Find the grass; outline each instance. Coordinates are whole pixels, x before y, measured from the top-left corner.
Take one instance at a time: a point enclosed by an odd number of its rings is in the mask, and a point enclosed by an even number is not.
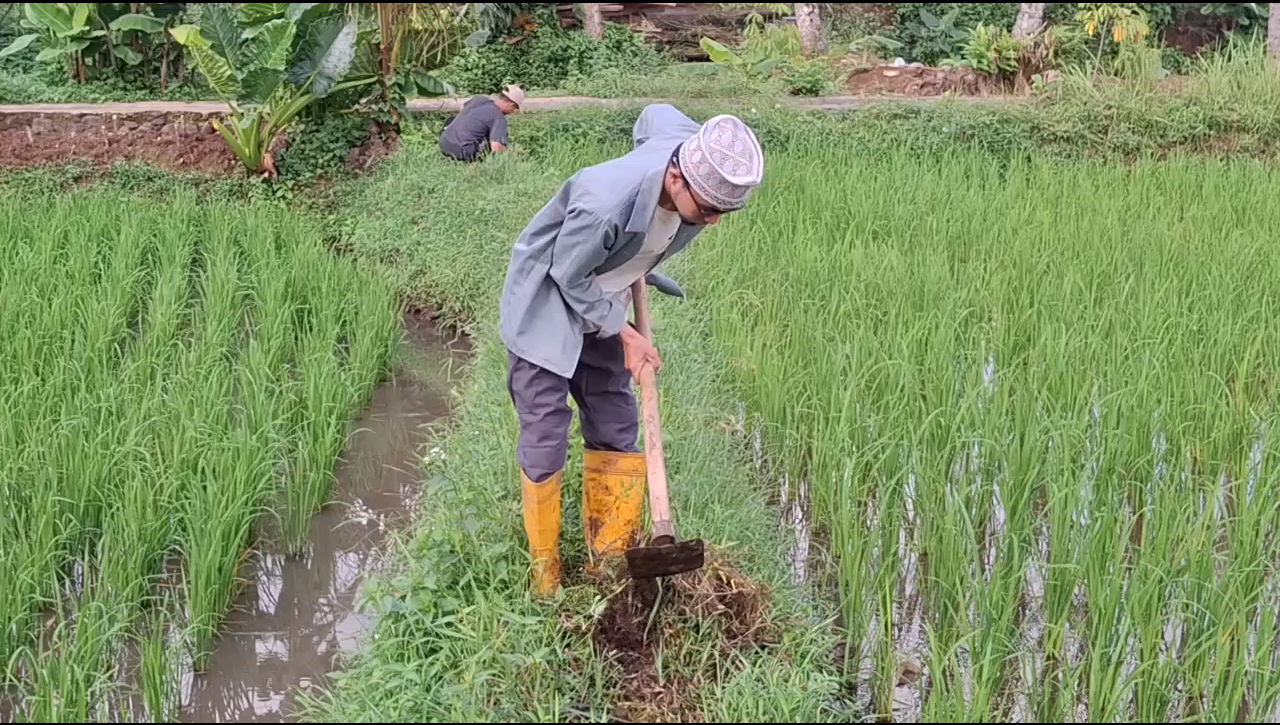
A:
[[[353,190],[343,235],[349,253],[383,267],[409,295],[468,328],[477,349],[462,404],[441,447],[446,455],[426,461],[424,510],[415,534],[401,540],[397,570],[369,581],[366,600],[380,618],[376,637],[335,677],[335,689],[309,697],[306,719],[320,721],[393,722],[602,720],[614,712],[642,720],[658,717],[775,721],[832,720],[841,714],[827,604],[791,587],[770,495],[729,422],[737,408],[717,382],[722,365],[705,343],[701,321],[683,306],[655,297],[655,334],[664,355],[662,412],[675,512],[681,532],[704,537],[720,553],[704,579],[679,584],[653,630],[663,637],[637,646],[612,640],[625,597],[575,579],[585,554],[578,511],[581,446],[573,429],[561,541],[570,586],[555,603],[542,604],[528,597],[528,566],[513,445],[517,424],[505,389],[505,353],[497,336],[497,302],[511,241],[530,216],[578,165],[606,159],[618,150],[611,144],[546,145],[535,158],[513,155],[471,167],[442,161],[428,137],[412,136],[399,155]],[[732,593],[735,586],[743,587],[742,607]]]
[[[1041,104],[1024,107],[885,107],[846,114],[798,114],[742,108],[771,154],[766,186],[751,209],[701,238],[670,270],[692,295],[686,304],[658,298],[656,334],[664,356],[664,420],[681,530],[697,531],[775,595],[760,618],[784,632],[782,645],[714,668],[734,623],[682,610],[658,629],[668,636],[638,671],[599,640],[613,603],[579,586],[546,609],[528,599],[510,409],[494,312],[511,240],[564,176],[625,150],[635,110],[558,114],[521,121],[515,153],[472,167],[444,163],[431,145],[432,119],[380,173],[356,186],[341,232],[347,251],[383,267],[400,288],[469,328],[480,349],[445,456],[427,464],[429,514],[401,553],[399,571],[372,584],[380,636],[341,675],[336,690],[312,699],[309,719],[319,721],[546,721],[622,714],[636,719],[835,720],[912,711],[928,719],[1207,717],[1268,716],[1279,681],[1270,672],[1275,599],[1264,553],[1275,517],[1260,476],[1244,519],[1198,505],[1226,492],[1212,463],[1248,454],[1253,422],[1236,401],[1249,399],[1262,420],[1271,416],[1256,373],[1269,358],[1266,230],[1276,225],[1268,163],[1222,160],[1241,151],[1268,158],[1274,79],[1232,80],[1248,62],[1166,94],[1131,88],[1064,89]],[[814,558],[832,555],[843,671],[833,673],[824,603],[788,581],[791,534],[779,536],[778,505],[815,523]],[[571,571],[579,559],[575,447],[566,480],[564,536]],[[1241,103],[1227,108],[1209,87],[1226,81]],[[1227,379],[1255,380],[1252,393],[1224,393]],[[659,681],[639,710],[631,686]],[[1184,484],[1171,471],[1186,460],[1198,461]],[[1204,547],[1229,528],[1231,547]],[[1196,333],[1213,338],[1202,359]],[[1220,160],[1179,158],[1187,150]],[[753,463],[751,443],[768,441]]]
[[[578,443],[571,449],[562,540],[573,586],[551,606],[529,600],[503,351],[496,337],[496,304],[511,240],[566,175],[625,150],[635,110],[522,116],[513,153],[473,167],[446,163],[434,151],[431,118],[378,173],[330,195],[344,207],[325,223],[326,238],[379,272],[336,285],[379,309],[392,289],[470,328],[479,353],[443,455],[427,462],[424,523],[400,544],[399,570],[372,580],[366,600],[380,616],[378,633],[328,692],[310,693],[308,719],[327,721],[560,721],[622,715],[632,720],[830,721],[913,709],[928,719],[1268,719],[1275,701],[1275,586],[1268,553],[1276,519],[1271,471],[1271,260],[1264,237],[1276,224],[1274,167],[1252,162],[1152,158],[1178,151],[1275,156],[1277,84],[1243,65],[1194,79],[1175,96],[1122,87],[1073,88],[1028,107],[889,106],[840,115],[686,105],[695,118],[736,109],[758,129],[771,159],[765,188],[750,209],[704,236],[671,268],[690,300],[654,299],[669,466],[680,531],[705,537],[718,553],[704,578],[676,582],[650,639],[626,642],[645,604],[572,578],[583,557],[577,508]],[[5,239],[41,240],[4,249],[5,337],[3,394],[33,418],[0,428],[3,452],[110,431],[90,449],[91,480],[8,455],[0,482],[12,517],[0,527],[0,567],[24,561],[18,586],[0,592],[9,680],[24,680],[24,719],[100,719],[123,643],[139,649],[138,677],[150,713],[172,708],[173,637],[211,634],[248,517],[274,509],[294,531],[322,493],[276,479],[255,490],[238,471],[284,455],[318,490],[331,449],[287,442],[332,435],[324,396],[351,379],[319,339],[313,349],[290,320],[287,351],[314,350],[294,368],[288,415],[280,414],[279,342],[243,349],[227,323],[277,309],[243,292],[314,302],[330,301],[307,221],[252,206],[167,201],[144,213],[114,193],[49,202],[18,198],[39,172],[20,173],[0,208]],[[161,593],[136,582],[203,541],[196,575]],[[793,572],[819,570],[834,557],[829,591],[793,586]],[[809,537],[779,515],[816,521],[809,569],[789,562]],[[100,185],[153,188],[161,178],[124,168]],[[222,466],[237,486],[201,487],[196,460]],[[97,268],[71,255],[22,258],[27,248],[76,249],[93,246]],[[227,413],[230,391],[256,402],[257,419]],[[39,182],[44,193],[82,182],[75,172]],[[346,326],[357,318],[349,306],[312,318]],[[247,420],[279,432],[266,455]],[[127,340],[120,354],[92,355],[98,338]],[[174,611],[194,591],[205,617]],[[272,275],[245,261],[270,249]],[[56,462],[68,469],[75,449],[64,443]],[[243,188],[208,182],[213,196]]]
[[[757,98],[760,102],[777,101],[787,96],[786,85],[776,78],[754,78],[727,66],[709,63],[676,63],[663,65],[654,73],[639,74],[625,69],[613,68],[603,69],[589,76],[569,79],[562,91],[539,92],[531,95],[575,95],[599,98],[625,99],[632,98],[719,99],[738,101]]]
[[[293,550],[304,540],[308,514],[325,501],[346,421],[369,394],[389,361],[399,332],[395,292],[375,274],[357,272],[328,254],[307,222],[261,205],[197,204],[189,194],[149,200],[98,189],[54,198],[17,193],[0,200],[0,294],[6,313],[0,328],[0,389],[7,414],[0,426],[0,504],[9,515],[0,520],[0,654],[6,686],[18,686],[16,719],[42,721],[101,719],[129,686],[116,677],[132,643],[141,642],[142,689],[150,706],[165,703],[166,631],[178,632],[191,648],[198,668],[237,590],[238,571],[248,547],[277,519],[283,545]]]
[[[510,408],[493,312],[512,237],[568,173],[623,151],[634,110],[548,115],[520,123],[516,153],[472,167],[442,163],[431,146],[431,126],[353,196],[342,234],[347,250],[384,268],[397,285],[471,329],[480,351],[444,458],[428,464],[430,513],[401,553],[401,571],[375,583],[380,637],[344,671],[338,689],[312,701],[311,720],[397,721],[594,719],[619,710],[642,720],[679,714],[728,720],[849,719],[854,712],[901,715],[901,698],[927,719],[1205,717],[1267,714],[1280,681],[1269,673],[1275,602],[1265,549],[1275,518],[1261,477],[1243,520],[1199,507],[1199,495],[1226,494],[1214,463],[1248,455],[1253,427],[1240,399],[1267,420],[1269,392],[1227,393],[1221,381],[1266,369],[1270,305],[1258,292],[1274,269],[1262,243],[1276,218],[1265,202],[1276,190],[1266,163],[1223,160],[1242,151],[1267,157],[1274,78],[1243,79],[1247,59],[1189,82],[1176,96],[1133,88],[1065,88],[1037,106],[884,108],[848,114],[743,113],[758,127],[772,160],[765,189],[751,209],[703,237],[671,270],[691,294],[689,305],[658,298],[657,339],[664,352],[664,413],[679,515],[757,581],[779,590],[763,620],[778,618],[791,641],[728,672],[702,664],[722,651],[724,630],[662,645],[648,670],[697,694],[691,706],[657,687],[638,716],[623,676],[634,674],[602,648],[590,618],[609,610],[596,591],[576,588],[550,611],[528,600]],[[844,670],[833,678],[821,608],[787,583],[787,535],[778,535],[777,485],[791,501],[810,499],[818,556],[832,552]],[[562,544],[576,562],[576,448],[571,453]],[[1175,451],[1202,467],[1174,486]],[[1224,82],[1243,103],[1227,111],[1210,89]],[[748,453],[756,431],[767,444],[759,471]],[[1233,547],[1203,547],[1230,528]],[[1219,160],[1178,158],[1179,151],[1205,151]],[[1155,433],[1164,435],[1164,460],[1150,448]],[[1213,337],[1204,355],[1196,332]]]
[[[1013,161],[960,150],[931,156],[798,144],[771,158],[766,187],[748,214],[727,219],[715,238],[693,248],[688,282],[749,410],[763,423],[766,455],[789,478],[809,482],[815,515],[836,560],[849,674],[877,716],[902,716],[894,700],[913,688],[925,720],[1133,721],[1269,719],[1277,705],[1276,579],[1272,549],[1280,513],[1276,503],[1277,303],[1268,283],[1280,270],[1271,242],[1280,223],[1280,177],[1265,163],[1182,158],[1131,165]],[[914,659],[926,672],[916,687],[900,687],[903,659]],[[855,169],[857,173],[814,173],[814,169]]]

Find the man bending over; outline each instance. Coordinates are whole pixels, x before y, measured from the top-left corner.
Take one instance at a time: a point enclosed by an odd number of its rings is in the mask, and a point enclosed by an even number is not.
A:
[[[517,86],[511,85],[495,97],[475,96],[467,101],[458,115],[447,121],[439,137],[439,148],[444,155],[452,159],[462,161],[474,161],[487,151],[502,152],[509,142],[506,116],[517,111],[524,98],[524,92]]]

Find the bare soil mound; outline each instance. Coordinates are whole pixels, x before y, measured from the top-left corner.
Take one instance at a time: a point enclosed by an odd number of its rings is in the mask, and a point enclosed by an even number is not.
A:
[[[768,618],[766,610],[767,592],[708,553],[703,569],[662,580],[631,580],[615,585],[600,616],[595,621],[590,635],[598,654],[618,666],[614,717],[623,722],[698,722],[703,720],[698,696],[715,680],[717,663],[730,652],[769,647],[777,642],[776,626]]]
[[[913,97],[933,97],[951,94],[966,96],[989,96],[1004,92],[1000,85],[967,68],[940,68],[925,66],[919,63],[902,66],[886,65],[856,67],[848,71],[847,90],[851,95],[862,96],[883,95]]]
[[[27,127],[0,131],[0,168],[20,168],[81,160],[104,166],[120,161],[139,162],[172,171],[199,172],[222,174],[234,173],[240,166],[221,137],[208,125],[183,127],[161,124],[153,129],[134,122],[117,130],[105,125],[94,126],[80,125],[56,128]]]
[[[192,172],[223,176],[244,175],[244,168],[207,118],[156,113],[125,117],[100,115],[58,114],[20,114],[0,119],[0,168],[13,169],[79,161],[105,168],[122,161],[140,163],[173,172]],[[391,129],[371,122],[367,136],[361,144],[350,149],[345,160],[347,167],[356,173],[364,173],[398,149],[398,135]],[[278,138],[271,150],[277,157],[289,144],[288,136]]]

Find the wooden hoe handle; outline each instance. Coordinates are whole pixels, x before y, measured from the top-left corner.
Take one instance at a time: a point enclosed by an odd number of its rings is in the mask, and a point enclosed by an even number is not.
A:
[[[641,367],[639,383],[641,390],[641,412],[644,430],[648,496],[655,544],[674,543],[674,530],[669,509],[665,460],[659,414],[656,375],[651,365],[646,363]],[[646,282],[642,277],[633,284],[632,293],[637,331],[652,343]]]

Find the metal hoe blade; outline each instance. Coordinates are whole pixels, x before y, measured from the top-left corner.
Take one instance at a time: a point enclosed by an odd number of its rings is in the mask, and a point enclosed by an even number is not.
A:
[[[704,542],[700,539],[676,542],[664,537],[657,537],[651,545],[631,548],[625,552],[629,573],[633,579],[648,579],[673,576],[702,568],[704,564]]]

